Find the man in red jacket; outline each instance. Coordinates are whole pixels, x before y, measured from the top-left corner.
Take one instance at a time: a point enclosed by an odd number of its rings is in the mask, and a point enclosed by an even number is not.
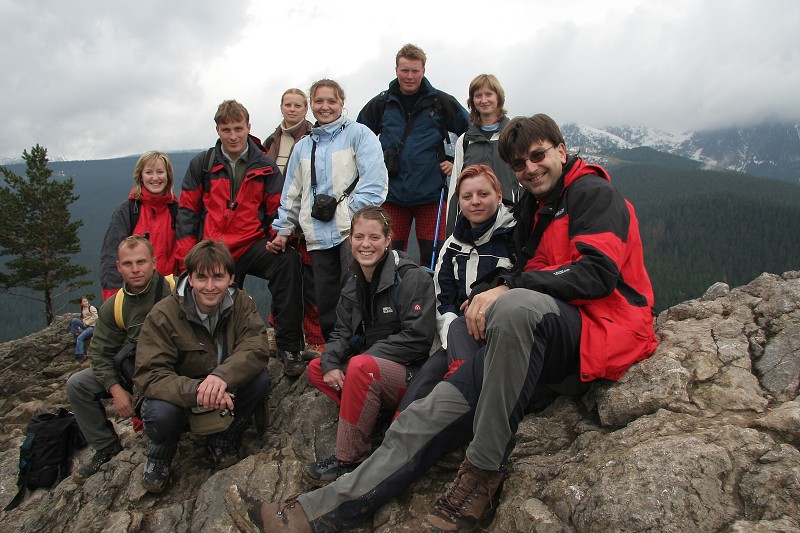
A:
[[[454,481],[434,505],[425,522],[430,531],[472,531],[495,505],[502,486],[504,466],[515,444],[514,435],[537,388],[543,387],[563,394],[582,394],[593,379],[619,379],[630,365],[651,355],[657,344],[653,326],[653,292],[644,264],[637,219],[632,207],[611,184],[607,171],[568,154],[560,129],[550,117],[543,114],[511,120],[499,138],[499,154],[512,168],[525,191],[515,207],[518,262],[512,271],[504,271],[474,287],[457,340],[451,333],[447,345],[465,362],[425,398],[413,402],[391,425],[381,446],[352,473],[323,488],[276,505],[253,501],[232,486],[226,494],[226,504],[239,528],[256,525],[270,531],[336,531],[356,525],[419,477],[445,453],[467,443],[466,457]]]
[[[258,139],[250,135],[249,113],[243,105],[234,100],[226,100],[220,104],[214,118],[219,139],[215,147],[194,157],[191,161],[184,178],[176,223],[177,256],[182,268],[185,255],[201,239],[220,240],[228,246],[235,261],[235,280],[243,288],[246,275],[251,274],[269,281],[276,335],[276,343],[282,357],[286,375],[299,376],[306,367],[300,352],[304,346],[302,329],[303,311],[301,258],[297,250],[287,247],[284,253],[274,254],[266,250],[270,229],[280,203],[283,179],[275,163],[267,157]]]

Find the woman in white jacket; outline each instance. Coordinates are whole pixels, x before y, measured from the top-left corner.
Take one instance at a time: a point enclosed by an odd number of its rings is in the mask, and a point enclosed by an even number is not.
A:
[[[349,235],[351,218],[356,211],[368,205],[382,205],[388,190],[388,177],[379,140],[367,127],[347,119],[342,114],[345,98],[344,90],[334,80],[324,79],[314,83],[310,90],[311,108],[316,121],[311,133],[296,144],[289,160],[277,218],[271,225],[277,234],[268,245],[268,251],[281,254],[293,232],[298,228],[303,231],[308,249],[312,257],[318,309],[323,335],[327,341],[336,323],[336,310],[343,274],[352,259],[349,247],[343,246]],[[328,201],[328,214],[318,208]]]

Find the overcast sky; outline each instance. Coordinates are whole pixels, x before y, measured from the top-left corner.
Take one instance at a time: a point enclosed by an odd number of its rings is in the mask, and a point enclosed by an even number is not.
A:
[[[545,112],[560,123],[577,122],[593,126],[642,125],[674,132],[757,123],[769,119],[800,121],[800,2],[794,0],[463,0],[456,1],[408,0],[398,3],[361,0],[182,1],[0,0],[3,40],[0,50],[0,117],[0,158],[18,157],[37,142],[48,148],[51,159],[94,159],[139,154],[148,149],[202,149],[216,141],[213,116],[219,102],[233,97],[250,109],[252,133],[263,139],[279,122],[279,98],[284,89],[296,86],[305,89],[323,76],[339,80],[347,94],[345,108],[353,120],[368,99],[387,87],[394,74],[394,54],[407,41],[422,47],[428,55],[426,74],[433,85],[465,102],[469,80],[479,73],[494,73],[504,86],[510,115]]]

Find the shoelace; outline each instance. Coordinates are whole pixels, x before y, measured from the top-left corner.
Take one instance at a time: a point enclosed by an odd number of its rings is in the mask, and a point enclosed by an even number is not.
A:
[[[284,511],[286,509],[293,509],[295,504],[298,503],[297,497],[300,495],[296,494],[286,499],[279,503],[277,513],[277,517],[281,519],[284,524],[288,524],[289,520],[288,517]]]
[[[477,480],[472,477],[472,486],[468,489],[462,485],[463,476],[452,483],[445,494],[437,501],[437,506],[449,519],[453,520],[461,515],[460,509],[464,502],[471,502],[470,495],[474,492],[478,485]]]

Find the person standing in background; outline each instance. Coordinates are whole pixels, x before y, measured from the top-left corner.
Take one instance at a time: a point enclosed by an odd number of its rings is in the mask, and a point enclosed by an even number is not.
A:
[[[422,49],[412,44],[405,44],[396,55],[396,78],[390,82],[388,90],[382,92],[370,100],[359,113],[357,121],[369,127],[380,139],[389,175],[389,190],[384,208],[395,222],[393,248],[404,251],[408,249],[408,241],[412,220],[415,225],[421,265],[430,265],[435,241],[444,241],[444,220],[439,225],[439,236],[436,235],[437,221],[444,211],[440,208],[442,200],[442,190],[452,171],[452,160],[445,156],[445,144],[450,142],[449,131],[461,136],[469,127],[468,114],[454,97],[433,87],[425,76],[426,55]]]
[[[328,341],[336,323],[336,306],[339,299],[343,275],[352,260],[352,255],[347,241],[351,227],[351,218],[356,211],[368,205],[380,205],[386,197],[388,179],[378,139],[368,128],[345,118],[343,112],[345,93],[338,83],[328,78],[314,82],[310,90],[311,108],[316,121],[311,134],[298,142],[289,160],[277,218],[272,225],[277,235],[268,245],[268,250],[279,255],[288,249],[287,242],[298,229],[302,231],[311,254],[319,316],[323,335]],[[327,202],[326,212],[320,209],[323,202]]]
[[[505,91],[493,74],[480,74],[470,82],[468,104],[472,126],[456,140],[453,167],[453,176],[458,177],[465,167],[475,164],[484,164],[489,166],[500,181],[503,199],[507,205],[513,205],[520,196],[522,189],[512,168],[503,161],[498,152],[498,142],[501,130],[510,122],[505,107]],[[458,197],[455,193],[456,179],[451,179],[448,190],[446,233],[449,237],[453,233],[460,210]]]
[[[281,173],[285,177],[287,163],[296,143],[302,138],[311,134],[313,124],[305,118],[308,111],[308,103],[306,94],[298,88],[289,88],[282,94],[280,108],[283,119],[273,133],[267,136],[264,145],[268,156],[275,161]],[[303,283],[304,313],[303,327],[306,350],[321,352],[324,347],[325,340],[322,334],[316,305],[315,290],[311,256],[307,249],[305,239],[300,231],[290,243],[300,253],[303,264]]]

